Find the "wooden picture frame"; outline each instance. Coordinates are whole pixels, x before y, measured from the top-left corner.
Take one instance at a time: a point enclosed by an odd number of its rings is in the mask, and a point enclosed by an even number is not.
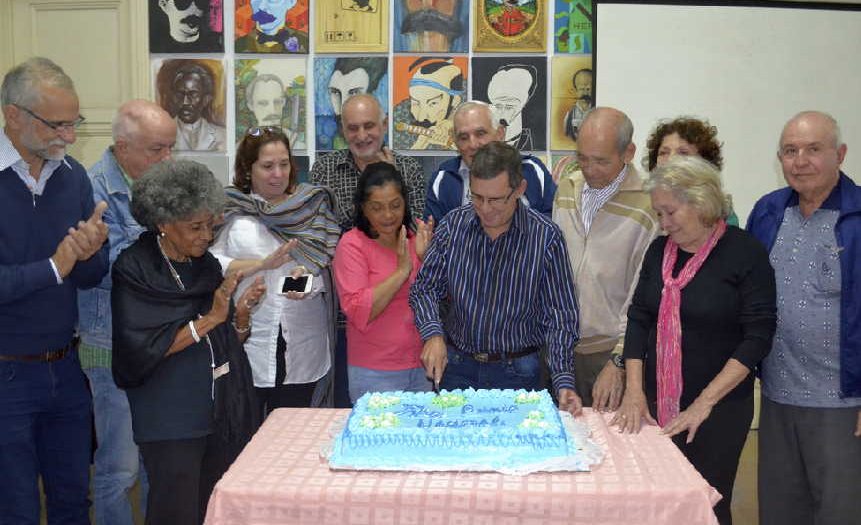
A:
[[[315,15],[315,23],[314,40],[316,53],[384,53],[389,51],[389,0],[367,0],[363,2],[355,0],[327,0],[314,3]]]
[[[549,3],[544,0],[529,0],[521,5],[517,1],[501,0],[475,0],[473,4],[474,35],[473,52],[527,52],[544,53],[547,49],[547,12]]]

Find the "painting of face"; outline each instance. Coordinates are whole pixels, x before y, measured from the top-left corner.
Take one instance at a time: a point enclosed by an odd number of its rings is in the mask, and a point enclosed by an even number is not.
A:
[[[309,53],[309,0],[235,0],[234,11],[234,48],[236,53]]]
[[[296,0],[251,0],[252,16],[257,25],[257,29],[262,33],[270,35],[274,34],[284,25],[287,11],[296,5]]]
[[[547,45],[546,27],[547,13],[551,3],[544,0],[473,0],[473,20],[475,20],[475,29],[473,45],[473,52],[543,52]]]
[[[351,96],[358,94],[367,93],[370,81],[369,76],[366,70],[362,68],[357,68],[345,74],[337,70],[333,72],[329,82],[329,95],[333,111],[337,115],[341,115],[341,107],[344,101]]]
[[[250,103],[249,108],[254,114],[258,126],[280,126],[285,103],[284,89],[280,82],[274,80],[258,82],[255,87],[250,96]]]
[[[394,6],[394,52],[414,52],[466,53],[468,36],[467,25],[469,4],[468,0],[396,0]]]
[[[196,73],[187,73],[179,76],[173,86],[172,101],[176,116],[182,121],[188,124],[196,122],[200,119],[203,109],[211,100],[211,96],[205,92],[205,88],[201,76]]]
[[[306,149],[306,110],[305,105],[306,95],[307,58],[286,57],[284,58],[235,59],[235,95],[236,143],[240,142],[250,127],[279,127],[289,139],[292,149]]]
[[[222,0],[149,0],[149,20],[150,52],[157,53],[223,52],[223,17]]]

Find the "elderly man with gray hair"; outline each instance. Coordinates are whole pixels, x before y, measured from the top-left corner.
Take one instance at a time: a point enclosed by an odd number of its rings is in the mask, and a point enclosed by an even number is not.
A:
[[[109,274],[96,287],[79,293],[79,334],[81,338],[79,353],[82,366],[89,380],[93,401],[97,444],[93,482],[94,516],[96,524],[133,525],[133,517],[128,495],[140,473],[141,484],[140,491],[142,502],[146,499],[145,472],[140,468],[138,449],[132,438],[131,418],[126,394],[118,389],[111,376],[111,313],[110,304],[111,280]],[[135,241],[143,229],[130,213],[131,184],[153,165],[170,157],[175,142],[176,128],[171,116],[156,103],[144,100],[132,100],[121,105],[113,121],[113,145],[106,149],[101,159],[89,171],[96,199],[108,203],[103,219],[109,230],[110,248],[109,259],[112,265],[119,253]]]
[[[859,487],[861,483],[861,282],[861,188],[840,170],[847,152],[836,119],[819,111],[806,111],[792,117],[782,129],[777,155],[788,185],[759,199],[749,217],[747,229],[768,248],[777,283],[777,328],[772,350],[762,363],[762,408],[759,432],[759,496],[760,524],[857,524],[859,517]]]
[[[38,477],[42,478],[50,523],[89,524],[88,495],[91,436],[91,398],[78,359],[75,329],[77,318],[77,291],[97,285],[108,270],[107,226],[102,221],[105,203],[94,204],[92,187],[84,168],[66,153],[66,147],[76,141],[76,128],[83,122],[73,82],[55,62],[44,58],[32,58],[12,68],[3,79],[0,97],[5,124],[0,137],[0,280],[0,440],[0,522],[33,525],[39,524],[40,504]]]
[[[425,218],[433,216],[437,221],[454,209],[470,203],[469,180],[470,169],[476,150],[493,141],[503,141],[505,137],[505,126],[501,125],[499,118],[487,103],[480,101],[469,101],[460,105],[455,111],[453,117],[453,125],[454,141],[460,155],[441,164],[436,174],[430,178],[427,190],[425,208]],[[522,175],[526,182],[526,190],[522,198],[522,203],[549,217],[552,210],[553,199],[556,191],[556,185],[547,169],[539,159],[531,155],[521,155]]]

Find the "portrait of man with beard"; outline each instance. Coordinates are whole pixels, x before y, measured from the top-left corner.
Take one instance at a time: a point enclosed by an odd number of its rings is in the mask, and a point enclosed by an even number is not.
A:
[[[288,138],[292,150],[307,148],[305,119],[306,81],[306,69],[307,59],[303,57],[240,59],[235,60],[235,122],[236,144],[242,140],[250,127],[275,127],[281,129]]]
[[[240,53],[308,53],[309,48],[308,23],[309,18],[308,0],[237,0],[235,14],[236,28],[235,52]]]
[[[395,65],[397,78],[395,98],[402,97],[393,109],[394,123],[394,145],[395,149],[438,150],[454,149],[451,117],[454,110],[463,101],[466,94],[466,60],[441,57],[395,57]]]
[[[150,52],[158,53],[223,52],[223,17],[222,0],[149,0],[149,30]]]
[[[424,52],[467,53],[468,33],[466,25],[468,18],[469,2],[464,0],[396,0],[394,7],[394,52]]]
[[[594,99],[592,95],[593,73],[591,69],[579,69],[573,76],[572,81],[573,89],[577,96],[577,99],[575,103],[565,116],[565,135],[575,141],[577,140],[579,130],[586,113],[594,107]]]
[[[341,109],[343,104],[350,96],[367,93],[373,95],[379,100],[381,107],[388,108],[388,93],[387,78],[388,66],[386,57],[347,57],[333,58],[321,57],[315,59],[314,67],[315,89],[315,117],[316,145],[318,150],[333,150],[343,149],[347,147],[341,131]]]
[[[156,85],[158,96],[158,103],[175,119],[177,126],[176,151],[226,151],[226,130],[224,126],[224,104],[223,67],[219,61],[203,59],[172,59],[163,61],[156,77]],[[214,103],[216,99],[221,102],[216,107]]]

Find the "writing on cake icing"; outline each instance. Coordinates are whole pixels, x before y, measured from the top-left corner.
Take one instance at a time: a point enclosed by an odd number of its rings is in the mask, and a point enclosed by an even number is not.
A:
[[[450,419],[446,420],[420,419],[416,422],[416,428],[456,428],[479,427],[500,427],[504,425],[502,419],[497,415],[490,419],[485,418],[477,419]]]

